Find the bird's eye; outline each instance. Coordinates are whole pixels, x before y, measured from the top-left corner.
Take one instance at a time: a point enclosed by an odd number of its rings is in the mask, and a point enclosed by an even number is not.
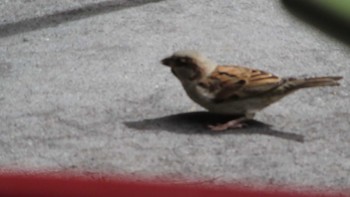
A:
[[[179,62],[182,63],[186,63],[187,61],[187,59],[185,58],[179,58]]]

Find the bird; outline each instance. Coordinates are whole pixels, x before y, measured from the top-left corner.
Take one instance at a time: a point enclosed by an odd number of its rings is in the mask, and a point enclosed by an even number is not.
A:
[[[161,64],[170,68],[172,73],[181,83],[186,93],[193,101],[209,111],[217,114],[230,115],[241,115],[240,117],[226,122],[215,125],[207,125],[213,131],[223,131],[229,129],[241,128],[245,126],[247,121],[253,119],[255,114],[270,105],[278,101],[284,97],[300,89],[307,88],[331,86],[340,86],[339,81],[344,77],[340,76],[308,77],[301,76],[299,77],[280,77],[265,71],[237,65],[219,65],[199,52],[192,50],[180,50],[161,60]]]

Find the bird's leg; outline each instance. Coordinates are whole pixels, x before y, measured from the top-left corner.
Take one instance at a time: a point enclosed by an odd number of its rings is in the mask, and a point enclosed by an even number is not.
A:
[[[246,114],[245,116],[240,118],[231,120],[225,123],[216,125],[208,125],[209,128],[213,131],[223,131],[228,129],[241,128],[247,125],[244,122],[253,118],[255,114]]]
[[[244,121],[248,120],[249,119],[245,117],[241,117],[243,118],[240,118],[228,121],[228,122],[216,125],[208,125],[209,128],[214,131],[223,131],[228,129],[241,128],[245,126]]]

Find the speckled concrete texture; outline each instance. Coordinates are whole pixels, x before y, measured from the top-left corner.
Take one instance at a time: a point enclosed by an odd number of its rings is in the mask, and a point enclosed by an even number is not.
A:
[[[84,0],[69,1],[18,0],[0,1],[0,169],[52,170],[56,171],[75,170],[89,172],[157,177],[164,177],[210,180],[214,182],[238,182],[250,184],[269,184],[343,188],[350,187],[350,66],[350,51],[349,46],[297,18],[279,0],[222,0],[120,1]],[[205,113],[186,96],[180,84],[165,66],[159,63],[160,59],[179,49],[196,49],[222,64],[230,63],[244,65],[269,71],[282,76],[309,75],[342,75],[341,87],[311,89],[300,91],[288,97],[257,114],[256,121],[251,127],[222,133],[213,133],[207,130],[205,124],[226,119]]]

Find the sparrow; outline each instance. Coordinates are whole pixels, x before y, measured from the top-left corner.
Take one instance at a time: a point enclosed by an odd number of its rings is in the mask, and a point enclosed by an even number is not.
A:
[[[313,77],[279,77],[271,73],[256,69],[234,65],[219,65],[198,52],[186,50],[176,52],[170,56],[161,60],[162,64],[170,68],[172,73],[178,78],[187,94],[192,100],[209,111],[217,114],[238,115],[244,115],[243,117],[229,121],[225,123],[216,125],[208,125],[211,130],[216,131],[221,131],[232,128],[240,128],[244,126],[246,121],[253,118],[255,113],[276,102],[299,89],[316,87],[331,86],[339,86],[339,81],[343,78],[340,76]]]

